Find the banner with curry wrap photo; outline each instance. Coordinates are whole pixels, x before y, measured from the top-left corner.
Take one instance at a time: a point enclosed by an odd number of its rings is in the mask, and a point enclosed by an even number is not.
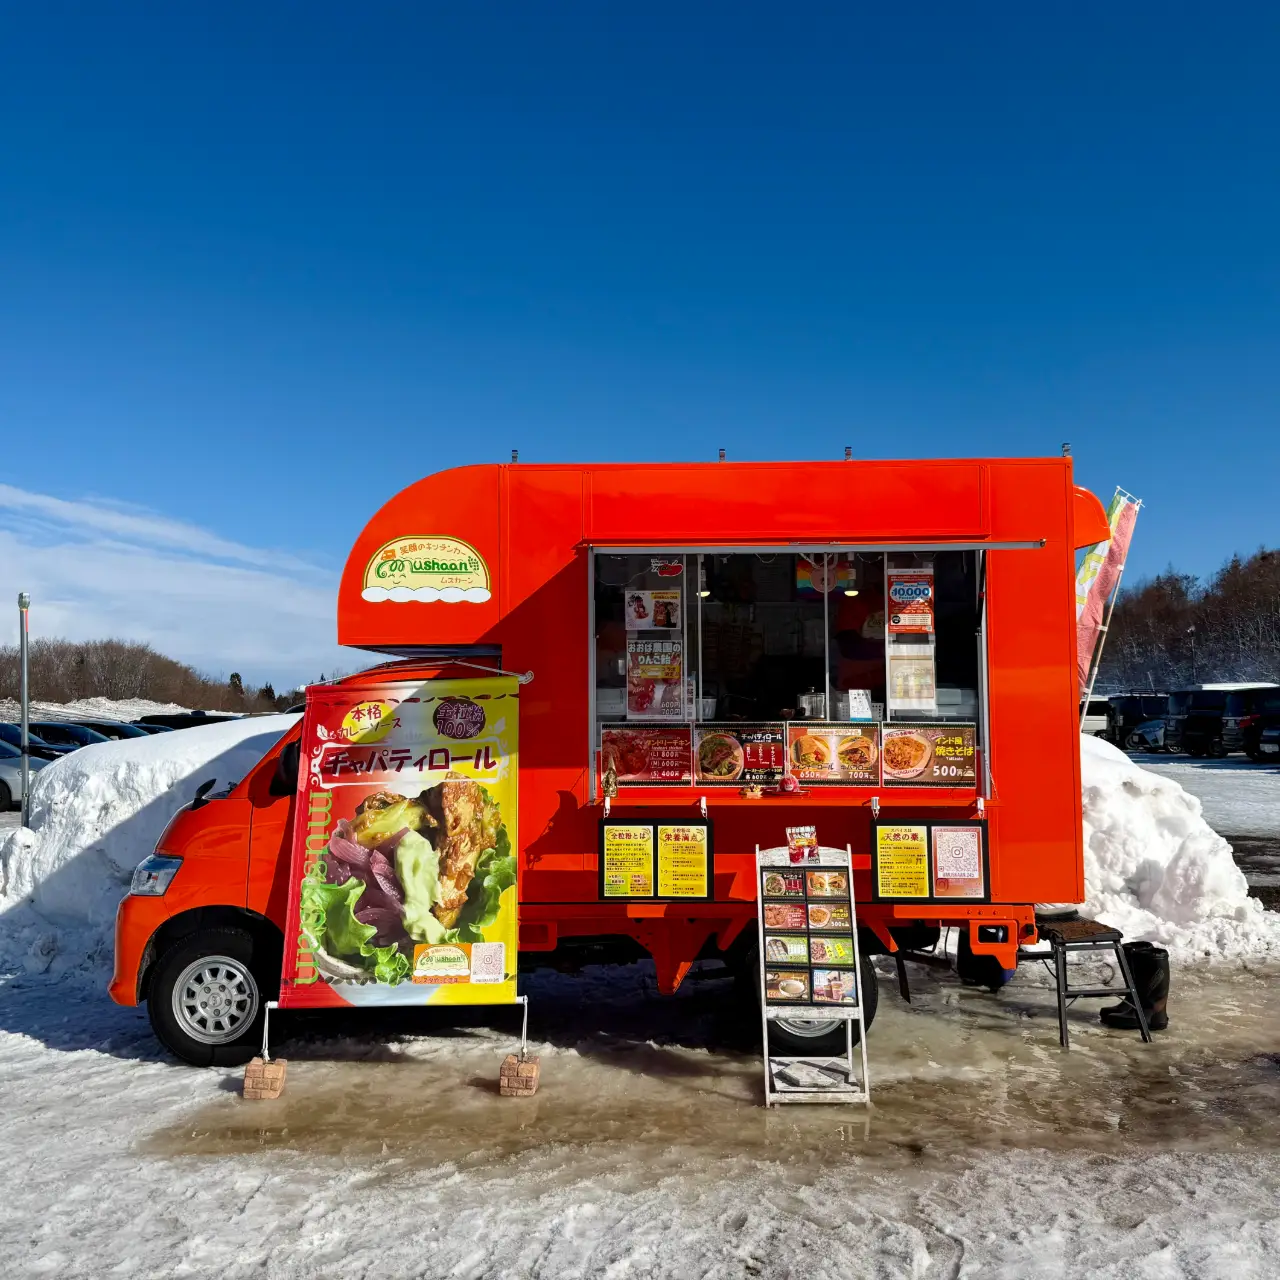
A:
[[[308,692],[302,739],[280,1004],[284,1007],[512,1003],[516,996],[517,942],[517,855],[518,681],[508,677],[316,687]]]

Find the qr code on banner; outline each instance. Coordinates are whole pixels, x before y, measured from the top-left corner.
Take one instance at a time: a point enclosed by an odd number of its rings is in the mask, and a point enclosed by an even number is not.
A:
[[[475,984],[500,983],[505,979],[505,942],[473,943],[471,950],[471,982]]]

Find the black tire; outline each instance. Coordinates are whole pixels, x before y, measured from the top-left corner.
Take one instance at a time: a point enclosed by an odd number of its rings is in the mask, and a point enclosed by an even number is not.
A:
[[[846,1038],[844,1024],[834,1024],[834,1029],[813,1035],[797,1034],[801,1019],[790,1029],[777,1020],[768,1022],[770,1054],[795,1054],[809,1056],[839,1056],[845,1052]],[[874,965],[868,957],[861,956],[861,969],[864,1024],[869,1033],[878,1008],[878,983]],[[855,1021],[852,1025],[852,1043],[857,1046],[862,1036],[859,1026]],[[755,985],[758,993],[759,983],[758,976]]]
[[[260,942],[249,931],[233,928],[213,928],[198,931],[179,940],[160,957],[150,978],[147,1002],[151,1025],[160,1042],[180,1059],[194,1066],[232,1066],[244,1064],[260,1050],[265,1003],[278,997],[281,956],[280,945]],[[194,1003],[205,992],[213,998],[212,1012]],[[214,978],[201,991],[200,976]],[[203,1019],[207,1028],[202,1037],[196,1024]],[[182,992],[192,992],[192,1001],[183,1001]]]
[[[6,783],[0,781],[0,811],[7,811],[11,809],[14,804],[11,790]]]
[[[994,956],[986,954],[974,954],[970,944],[968,927],[960,927],[957,945],[956,972],[965,986],[985,986],[993,993],[998,992],[1010,978]]]

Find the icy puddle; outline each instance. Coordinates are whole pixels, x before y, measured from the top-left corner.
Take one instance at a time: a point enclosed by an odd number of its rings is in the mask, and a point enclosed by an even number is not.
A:
[[[648,997],[635,966],[576,980],[537,974],[530,982],[533,1026],[541,1028],[542,1085],[535,1099],[501,1099],[496,1092],[497,1069],[510,1037],[482,1026],[396,1040],[354,1041],[344,1014],[340,1040],[317,1038],[311,1021],[304,1035],[277,1046],[290,1059],[288,1091],[277,1103],[245,1103],[231,1092],[140,1142],[139,1151],[156,1156],[226,1155],[273,1150],[423,1168],[449,1164],[474,1176],[520,1155],[532,1171],[544,1162],[549,1178],[570,1173],[581,1177],[601,1168],[645,1179],[701,1161],[742,1158],[787,1163],[790,1177],[808,1181],[843,1161],[925,1165],[976,1150],[1044,1149],[1084,1152],[1274,1150],[1280,1142],[1280,967],[1175,973],[1170,1028],[1147,1047],[1135,1033],[1106,1032],[1095,1019],[1099,1001],[1081,1002],[1071,1014],[1072,1049],[1059,1049],[1052,992],[1023,979],[997,997],[963,988],[952,975],[910,966],[914,1003],[906,1006],[888,977],[881,975],[881,1007],[870,1037],[873,1108],[817,1106],[762,1109],[760,1059],[748,1050],[752,1023],[735,1014],[730,983],[704,980],[672,1002]]]

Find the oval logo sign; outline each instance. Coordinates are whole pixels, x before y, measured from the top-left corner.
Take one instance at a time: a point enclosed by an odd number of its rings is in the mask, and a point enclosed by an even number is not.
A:
[[[433,535],[400,537],[384,544],[369,561],[365,571],[362,598],[368,602],[483,603],[491,599],[491,583],[487,565],[475,549],[461,540]]]
[[[483,731],[485,723],[484,710],[478,703],[466,697],[445,697],[433,711],[433,722],[437,730],[442,736],[456,740],[476,737]]]

